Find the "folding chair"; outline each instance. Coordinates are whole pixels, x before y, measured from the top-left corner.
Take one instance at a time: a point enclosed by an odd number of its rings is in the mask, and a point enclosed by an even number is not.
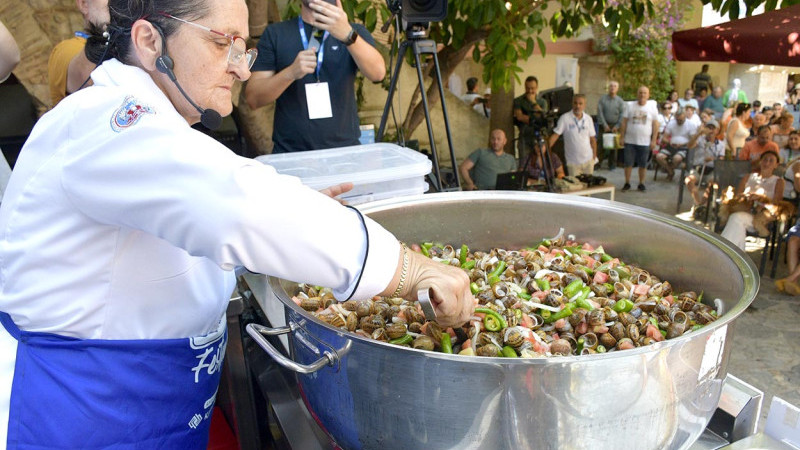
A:
[[[680,213],[680,209],[683,199],[685,181],[684,181],[687,174],[691,169],[691,164],[694,160],[694,148],[688,149],[686,157],[681,166],[679,182],[677,205],[676,206],[676,213]],[[701,173],[698,179],[698,190],[702,182],[703,174]]]
[[[719,210],[721,202],[721,197],[729,187],[736,188],[743,177],[747,175],[751,172],[751,166],[749,161],[735,160],[716,160],[713,173],[714,177],[711,194],[708,198],[707,210],[707,214],[711,211],[713,206],[714,214],[714,226],[712,231],[719,233]],[[708,216],[704,220],[708,223]]]

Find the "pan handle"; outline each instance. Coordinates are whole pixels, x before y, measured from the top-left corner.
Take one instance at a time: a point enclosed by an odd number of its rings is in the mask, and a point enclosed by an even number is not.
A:
[[[279,364],[285,368],[301,374],[309,374],[317,371],[326,366],[333,366],[336,362],[337,357],[332,353],[328,351],[324,352],[322,357],[316,361],[308,365],[300,364],[286,357],[273,346],[264,336],[269,336],[285,334],[292,332],[293,330],[291,326],[287,326],[276,328],[271,328],[253,323],[249,323],[246,327],[247,332],[265,352],[275,360]]]

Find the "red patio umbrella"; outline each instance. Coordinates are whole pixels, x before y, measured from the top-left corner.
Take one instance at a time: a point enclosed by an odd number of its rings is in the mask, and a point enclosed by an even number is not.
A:
[[[676,59],[683,61],[706,61],[793,66],[800,66],[800,4],[712,26],[675,32],[672,37],[673,51]]]

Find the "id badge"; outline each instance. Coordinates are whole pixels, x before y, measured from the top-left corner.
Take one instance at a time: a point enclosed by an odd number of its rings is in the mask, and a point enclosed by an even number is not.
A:
[[[328,84],[327,82],[320,82],[318,83],[311,83],[305,84],[306,95],[307,99],[307,105],[309,113],[309,119],[319,119],[332,117],[332,109]]]

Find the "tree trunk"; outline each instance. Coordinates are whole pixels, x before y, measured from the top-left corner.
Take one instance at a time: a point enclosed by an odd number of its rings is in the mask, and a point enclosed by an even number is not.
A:
[[[490,130],[499,129],[503,130],[507,136],[508,142],[506,146],[506,151],[511,154],[515,154],[514,150],[516,147],[514,140],[513,111],[514,89],[514,85],[512,82],[510,90],[501,89],[493,89],[490,102],[491,109],[490,126]]]

